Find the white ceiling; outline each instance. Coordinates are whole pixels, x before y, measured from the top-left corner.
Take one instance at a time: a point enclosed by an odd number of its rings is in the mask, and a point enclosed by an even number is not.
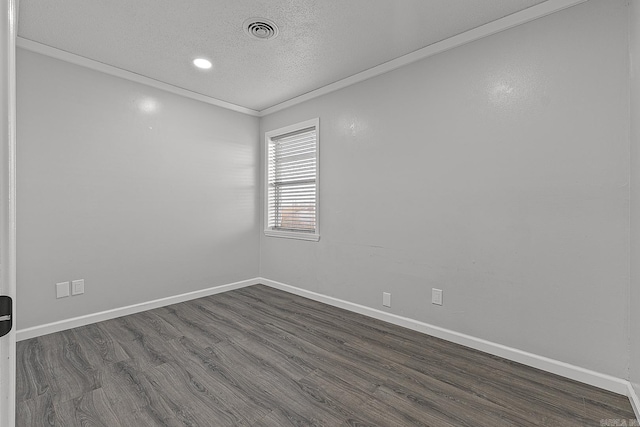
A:
[[[259,111],[353,75],[427,46],[535,5],[546,0],[188,0],[20,0],[18,36],[233,104]],[[252,39],[244,33],[243,22],[249,17],[262,17],[274,21],[281,31],[277,38],[265,41]],[[209,71],[197,70],[190,61],[197,57],[206,57],[214,63]]]

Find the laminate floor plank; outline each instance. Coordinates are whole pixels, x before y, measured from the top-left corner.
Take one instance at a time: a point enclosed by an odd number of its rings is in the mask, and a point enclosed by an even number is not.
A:
[[[403,416],[398,417],[397,410],[379,401],[372,403],[372,393],[363,393],[362,390],[348,382],[336,377],[328,377],[323,373],[317,372],[301,380],[302,385],[313,392],[317,399],[322,401],[327,405],[334,407],[344,416],[341,425],[356,425],[377,426],[402,425]]]
[[[179,362],[175,364],[170,364],[170,368],[182,372],[185,395],[190,394],[191,399],[200,399],[216,406],[235,419],[240,420],[234,425],[243,425],[254,421],[270,412],[270,408],[258,393],[257,384],[246,376],[246,372],[242,372],[242,367],[236,360],[226,364],[209,348],[204,348],[188,337],[183,337],[182,339],[172,342]],[[230,345],[228,343],[219,343],[215,348],[219,348]]]
[[[472,427],[600,426],[602,420],[631,420],[634,416],[627,398],[410,330],[264,286],[258,285],[19,342],[17,350],[17,426],[114,426],[393,426]]]
[[[295,413],[294,413],[287,409],[276,409],[265,416],[253,424],[251,426],[260,427],[271,427],[275,426],[282,427],[299,427],[303,426],[308,427],[321,427],[327,425],[325,421],[318,419],[309,419],[302,417]]]
[[[219,364],[227,366],[236,366],[234,370],[236,381],[241,384],[246,393],[260,399],[265,407],[271,410],[283,409],[282,402],[287,402],[286,412],[304,424],[312,424],[320,421],[334,425],[340,420],[340,414],[335,413],[334,408],[325,405],[302,387],[299,381],[288,372],[269,362],[230,344],[214,346],[207,349],[211,355],[212,360]]]
[[[49,392],[34,398],[23,400],[18,400],[16,404],[16,427],[33,427],[56,426],[56,415],[51,394]]]
[[[130,412],[119,412],[119,420],[123,426],[138,427],[181,427],[185,425],[174,418],[167,418],[159,419],[152,408],[148,407],[143,407],[143,408]]]
[[[123,412],[132,413],[142,410],[151,414],[156,421],[159,421],[170,417],[170,411],[165,405],[165,403],[149,379],[146,371],[153,368],[152,366],[132,360],[114,363],[103,368],[103,374],[102,388],[107,398],[113,407]]]
[[[202,364],[191,362],[185,364],[184,368],[188,373],[190,380],[195,382],[202,400],[218,407],[236,421],[233,425],[249,425],[271,412],[263,400],[246,393],[242,386],[232,379],[220,374],[214,374],[209,371],[216,368],[214,366],[210,366],[208,361]]]
[[[117,408],[112,407],[103,389],[99,388],[92,391],[88,392],[77,398],[54,404],[56,425],[75,427],[89,426],[104,427],[124,427],[120,421],[117,414]]]
[[[98,323],[76,328],[74,330],[78,343],[84,352],[90,365],[95,368],[109,364],[129,359],[130,358],[118,341],[107,331]]]
[[[118,337],[114,337],[127,355],[127,360],[135,360],[137,364],[151,367],[174,361],[174,355],[168,349],[172,340],[165,340],[153,334],[145,334],[133,340],[126,339],[122,340]]]
[[[216,333],[221,335],[223,339],[232,337],[237,340],[242,338],[246,335],[260,330],[261,324],[252,324],[248,322],[246,316],[234,311],[226,312],[219,307],[216,300],[207,298],[201,298],[184,304],[195,310],[208,319],[209,319],[209,324]]]
[[[470,369],[460,369],[454,366],[425,363],[425,360],[407,359],[398,363],[404,367],[397,370],[397,375],[403,379],[402,384],[408,387],[411,393],[417,395],[424,395],[428,390],[432,390],[449,395],[471,406],[484,405],[486,412],[492,409],[501,413],[506,416],[515,410],[522,419],[516,425],[525,425],[532,422],[540,422],[547,418],[553,418],[557,416],[569,416],[579,419],[583,414],[584,407],[583,398],[570,395],[565,392],[546,388],[540,388],[534,383],[526,383],[514,388],[514,383],[512,378],[496,375],[496,371],[484,372],[485,375],[478,375],[477,366],[475,371]],[[533,400],[544,412],[538,416],[531,416],[529,409]],[[385,350],[392,352],[386,356],[393,361],[393,350],[377,348],[377,351],[384,355]],[[557,408],[558,396],[565,396],[560,409]],[[605,405],[591,405],[598,410]],[[611,412],[615,412],[615,408],[607,408]]]
[[[628,415],[629,404],[618,395],[563,378],[471,349],[422,334],[418,337],[411,331],[375,320],[380,327],[370,325],[372,319],[332,307],[328,311],[339,312],[332,316],[321,312],[322,304],[307,299],[291,296],[286,306],[287,317],[303,317],[309,325],[313,325],[314,319],[330,328],[344,332],[358,330],[357,339],[350,341],[349,345],[361,346],[381,355],[386,351],[410,357],[419,361],[410,365],[426,368],[441,366],[445,377],[449,373],[457,371],[462,375],[469,377],[482,373],[481,377],[486,378],[508,388],[516,382],[531,394],[532,390],[539,390],[541,400],[547,395],[547,402],[555,404],[559,393],[581,405],[584,399],[596,406],[600,406]],[[244,299],[257,302],[262,301],[272,301],[279,291],[261,286],[256,292],[241,292]],[[391,360],[398,360],[397,356],[387,355]]]
[[[157,314],[162,310],[160,309],[156,309],[135,314],[127,317],[130,328],[138,333],[141,332],[145,336],[153,336],[162,340],[169,340],[176,339],[184,335],[179,325],[165,320]]]
[[[238,352],[233,352],[230,344],[226,342],[220,343],[212,347],[202,348],[192,341],[184,338],[180,344],[189,350],[190,360],[184,362],[185,366],[200,378],[207,378],[210,385],[213,380],[214,386],[221,387],[236,397],[227,394],[227,398],[236,405],[242,405],[248,408],[257,415],[254,419],[260,418],[278,406],[271,394],[264,392],[269,390],[264,384],[264,379],[260,377],[263,373],[253,367],[242,365],[246,360],[238,356]]]
[[[258,309],[258,305],[251,301],[247,301],[248,305],[254,310]],[[257,310],[257,311],[267,315],[272,315],[267,308],[266,310]],[[521,419],[513,425],[525,425],[525,419]],[[520,402],[527,407],[531,406],[527,399],[525,399]],[[363,355],[355,355],[358,356],[354,359],[361,361],[363,360]],[[316,325],[314,329],[317,331],[323,328],[322,325],[320,328]],[[491,378],[491,375],[495,372],[487,372],[488,377]],[[348,345],[342,341],[343,347],[347,347]],[[379,361],[375,361],[374,365],[378,365]],[[288,321],[292,319],[292,317],[287,317]],[[296,322],[289,322],[290,324]],[[311,329],[314,326],[310,326]],[[395,371],[393,374],[397,374]],[[569,412],[568,415],[572,415]],[[311,322],[307,322],[307,324],[309,323]],[[251,298],[248,299],[251,300]]]
[[[372,376],[367,370],[363,370],[359,363],[354,363],[344,358],[284,330],[270,325],[265,325],[260,335],[251,336],[249,341],[253,341],[273,350],[282,357],[286,357],[288,363],[296,364],[303,370],[308,370],[314,367],[316,372],[321,372],[326,378],[332,378],[337,381],[346,380],[365,394],[373,392],[381,381],[378,376]]]
[[[220,384],[210,387],[190,372],[188,367],[165,364],[148,371],[149,377],[153,384],[161,389],[164,397],[167,401],[175,402],[175,406],[172,410],[178,419],[192,420],[187,424],[196,425],[207,425],[209,420],[216,420],[217,425],[228,426],[249,425],[249,420],[246,413],[248,406],[244,405],[240,408],[238,396],[232,395],[231,400],[229,393],[219,393]]]
[[[315,371],[317,367],[305,360],[291,355],[291,351],[286,351],[282,348],[278,349],[262,344],[259,340],[243,339],[237,340],[229,339],[233,347],[241,351],[252,359],[256,364],[260,365],[265,369],[275,368],[278,372],[286,372],[288,377],[294,380],[299,380]]]
[[[181,336],[188,336],[201,341],[205,341],[210,344],[214,344],[222,341],[230,335],[219,329],[214,321],[191,304],[181,303],[176,307],[172,306],[159,308],[155,310],[155,314],[181,331]]]
[[[47,380],[54,403],[75,398],[100,387],[100,376],[98,371],[92,366],[83,350],[78,343],[74,330],[69,330],[38,337],[38,339],[43,348],[44,374]]]
[[[322,347],[318,346],[295,335],[270,325],[265,325],[263,332],[263,339],[267,340],[270,345],[277,345],[288,346],[290,354],[294,358],[316,367],[316,372],[321,373],[327,378],[331,378],[336,381],[345,380],[365,394],[371,394],[382,382],[382,378],[386,376],[379,370],[374,372],[365,365],[350,360]]]
[[[464,356],[471,358],[477,355],[474,353],[479,353],[474,350],[466,349],[460,346],[451,345],[450,343],[446,343],[441,340],[437,340],[443,343],[448,344],[453,349],[447,349],[446,356],[449,358],[453,357],[455,360],[456,351],[463,350]],[[252,311],[258,309],[258,311],[268,316],[274,316],[270,311],[270,307],[264,307],[260,308],[258,301],[254,301],[254,297],[243,295],[243,298],[251,310]],[[479,355],[481,360],[484,359],[488,361],[493,363],[498,362],[504,362],[500,359],[480,353]],[[496,375],[496,371],[494,365],[490,368],[486,368],[486,373],[485,371],[486,378],[492,378]],[[297,335],[304,336],[304,332],[311,332],[312,335],[317,333],[317,329],[316,327],[312,333],[308,328],[304,331],[297,329],[296,332]],[[287,313],[286,319],[289,325],[295,325],[297,321],[292,321],[293,317],[291,313]],[[627,410],[620,413],[627,416],[633,417],[632,413],[628,411],[629,407],[627,402],[623,399],[623,404],[627,404]],[[527,385],[541,385],[544,392],[548,392],[549,387],[544,384],[537,384],[534,382],[532,382]],[[352,339],[351,343],[339,342],[339,344],[342,344],[342,347],[346,348],[350,345],[356,341]],[[573,398],[577,401],[582,405],[584,398],[579,396]],[[356,355],[355,360],[359,360],[362,361],[362,355]],[[522,401],[524,406],[529,406],[526,398]],[[513,381],[507,377],[506,379],[507,385]],[[546,374],[550,378],[558,379],[559,377],[554,376]],[[469,362],[464,364],[467,366],[471,366],[472,358]],[[567,381],[565,379],[561,379],[561,383],[567,384]],[[527,368],[523,370],[531,370],[531,368],[521,367],[523,366],[517,366],[520,368]],[[553,401],[554,405],[557,400],[557,394],[556,397]],[[508,362],[506,367],[511,367]],[[475,373],[469,372],[470,376]],[[619,395],[617,401],[620,402]],[[535,372],[539,374],[541,372],[537,371]],[[324,342],[327,343],[331,341],[331,340]],[[255,312],[252,316],[256,316]],[[512,394],[513,390],[510,391]],[[231,308],[236,308],[232,306]],[[545,375],[542,375],[543,378]]]
[[[351,344],[358,339],[356,334],[333,333],[328,328],[308,323],[303,320],[292,316],[281,318],[277,315],[276,309],[259,303],[247,303],[244,307],[247,312],[246,316],[250,321],[263,324],[262,329],[273,327],[288,331],[319,348],[328,350],[337,355],[341,355],[344,360],[361,365],[370,365],[375,370],[381,367],[386,368],[384,359],[374,352],[370,352],[356,347]],[[220,305],[224,308],[231,310],[240,310],[243,306],[241,302],[234,301],[229,304],[226,299]]]
[[[503,418],[513,419],[515,425],[535,425],[508,407],[497,405],[484,397],[474,393],[469,393],[466,385],[470,380],[474,382],[474,377],[468,375],[455,378],[448,378],[444,375],[440,375],[440,378],[423,375],[419,372],[402,365],[404,358],[394,359],[390,356],[384,364],[393,374],[378,376],[379,386],[386,386],[398,390],[404,391],[407,396],[426,396],[432,401],[436,408],[447,405],[453,401],[458,405],[467,409],[468,414],[481,410],[487,414],[485,421],[476,415],[480,422],[486,421],[484,425],[491,425],[496,424],[497,420],[490,420],[491,416],[499,421]],[[389,378],[395,378],[409,389],[406,390],[394,381],[390,381]],[[457,378],[459,384],[454,383]],[[370,373],[375,376],[375,371]]]
[[[46,367],[41,342],[36,338],[34,338],[18,345],[16,351],[16,356],[17,364],[22,368],[17,370],[16,375],[17,375],[16,398],[19,401],[23,401],[33,399],[43,395],[49,391],[49,385],[45,373]]]

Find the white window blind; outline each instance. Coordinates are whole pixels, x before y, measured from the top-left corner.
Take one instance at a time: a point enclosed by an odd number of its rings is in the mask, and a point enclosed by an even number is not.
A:
[[[311,126],[268,138],[267,181],[267,230],[297,233],[306,233],[315,234],[317,230],[317,177],[318,153],[317,126]]]

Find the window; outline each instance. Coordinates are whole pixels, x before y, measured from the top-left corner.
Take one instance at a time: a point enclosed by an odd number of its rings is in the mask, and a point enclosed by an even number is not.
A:
[[[318,142],[319,118],[265,133],[266,145],[266,170],[265,234],[269,236],[294,238],[308,240],[319,240],[318,219]]]

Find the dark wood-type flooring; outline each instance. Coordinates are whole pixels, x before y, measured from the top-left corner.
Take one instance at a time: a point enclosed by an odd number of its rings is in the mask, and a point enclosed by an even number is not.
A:
[[[608,420],[627,420],[635,418],[627,398],[438,339],[277,290],[258,285],[19,342],[18,347],[17,426],[310,426],[600,426]]]

